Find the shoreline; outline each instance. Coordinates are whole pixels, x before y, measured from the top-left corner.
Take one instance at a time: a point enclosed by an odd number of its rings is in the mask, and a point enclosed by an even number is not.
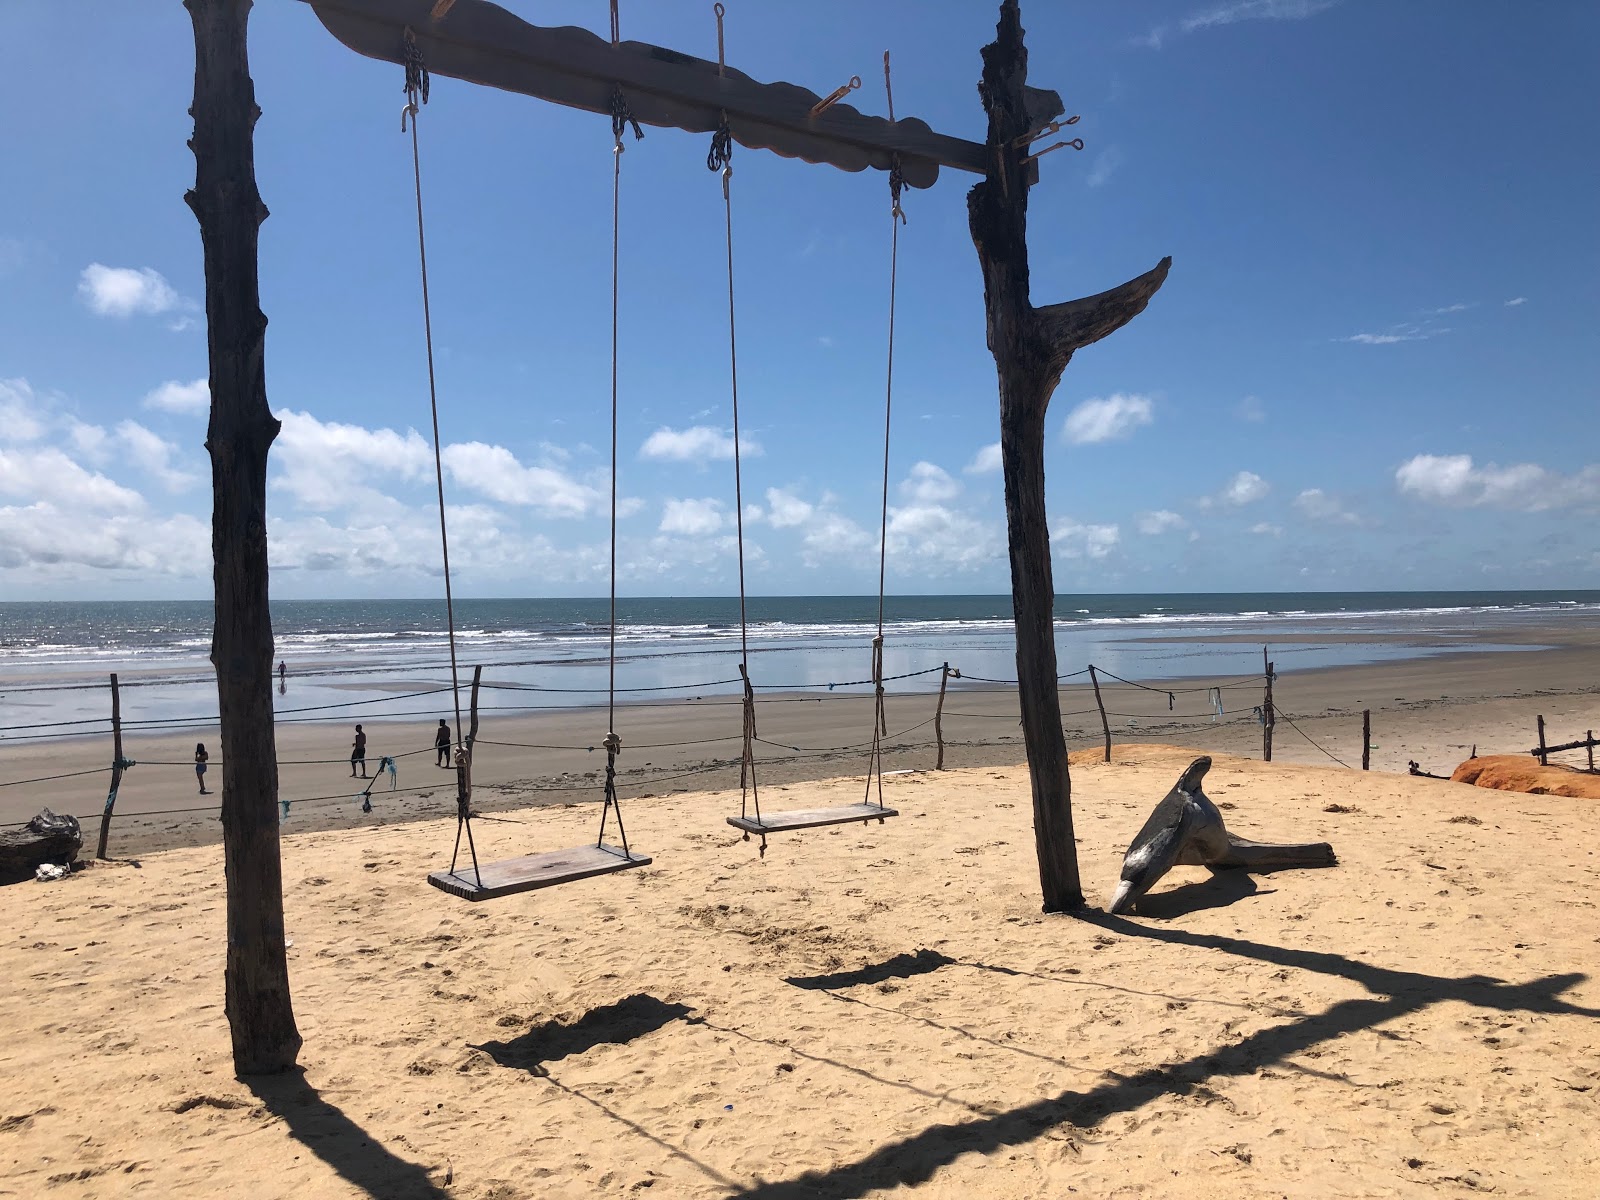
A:
[[[1281,762],[1359,767],[1361,709],[1372,710],[1374,772],[1405,772],[1408,760],[1446,777],[1474,746],[1482,753],[1525,753],[1535,742],[1535,717],[1545,715],[1553,743],[1600,726],[1600,633],[1558,648],[1500,652],[1465,651],[1397,661],[1277,672],[1274,759]],[[423,719],[368,719],[368,773],[385,753],[398,756],[398,789],[379,779],[371,788],[372,814],[360,811],[363,780],[348,778],[349,735],[358,716],[278,724],[279,795],[292,801],[284,834],[449,819],[455,808],[453,772],[433,766],[432,739],[438,716],[450,717],[448,695],[438,714]],[[484,704],[474,771],[474,808],[488,815],[523,807],[597,806],[603,769],[604,706],[504,713]],[[120,856],[217,842],[222,769],[214,724],[158,733],[125,732],[124,755],[139,764],[125,773],[111,830],[111,854]],[[735,813],[739,803],[740,703],[736,696],[617,705],[622,744],[617,783],[624,804],[635,805],[694,790],[726,793]],[[865,778],[871,731],[871,693],[821,691],[758,695],[757,776],[774,809],[798,805],[794,792],[824,780]],[[1259,683],[1226,685],[1222,718],[1209,719],[1205,680],[1172,680],[1167,686],[1123,684],[1101,678],[1113,743],[1156,742],[1260,758],[1263,732],[1252,710],[1261,702]],[[74,776],[0,789],[0,824],[25,821],[43,807],[80,817],[91,855],[109,778],[109,732],[65,739],[4,743],[5,780]],[[947,767],[1013,767],[1026,761],[1017,721],[1016,687],[950,683],[943,715]],[[883,770],[932,771],[937,691],[887,694],[888,737],[883,740]],[[1105,736],[1089,685],[1071,680],[1058,689],[1069,750],[1099,747]],[[197,795],[191,757],[197,740],[212,750],[209,797]]]

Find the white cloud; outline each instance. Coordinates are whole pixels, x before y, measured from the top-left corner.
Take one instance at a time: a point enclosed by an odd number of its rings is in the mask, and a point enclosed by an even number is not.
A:
[[[142,402],[144,407],[161,411],[183,414],[208,414],[211,401],[208,380],[204,377],[186,383],[175,381],[164,382],[145,396]]]
[[[807,567],[814,567],[831,558],[854,557],[875,546],[878,539],[852,520],[835,512],[817,508],[808,519],[804,533],[802,561]]]
[[[1346,337],[1333,339],[1334,341],[1370,345],[1388,345],[1414,341],[1426,340],[1429,335],[1420,331],[1378,334],[1370,333],[1359,333]]]
[[[659,528],[661,533],[693,537],[701,537],[717,533],[723,528],[725,521],[723,506],[720,501],[708,498],[700,499],[667,499]]]
[[[1396,481],[1400,491],[1431,503],[1455,507],[1485,507],[1527,512],[1535,512],[1568,507],[1587,507],[1600,504],[1600,464],[1591,464],[1568,476],[1531,463],[1500,466],[1492,463],[1477,467],[1470,455],[1416,455],[1396,469]]]
[[[888,516],[886,546],[891,569],[899,574],[916,573],[936,574],[952,570],[966,572],[981,568],[1000,556],[1002,543],[998,531],[971,515],[938,503],[920,502],[891,509]],[[875,540],[863,534],[863,540],[869,545]]]
[[[1319,488],[1312,488],[1301,491],[1292,503],[1304,515],[1313,520],[1344,524],[1360,524],[1360,518],[1355,514],[1343,508],[1338,499]]]
[[[1139,513],[1135,521],[1138,532],[1147,536],[1156,536],[1169,532],[1187,528],[1189,522],[1179,514],[1168,510],[1157,510]]]
[[[936,504],[951,500],[960,494],[963,486],[940,467],[927,461],[918,461],[911,469],[907,478],[899,484],[898,491],[903,498],[915,504]]]
[[[1153,49],[1160,49],[1175,30],[1187,35],[1203,29],[1228,25],[1250,20],[1295,20],[1308,18],[1335,6],[1340,0],[1231,0],[1196,12],[1178,22],[1176,27],[1166,24],[1155,26],[1146,35],[1134,39],[1134,43]]]
[[[1505,307],[1515,307],[1520,306],[1528,302],[1528,298],[1524,296],[1519,296],[1503,302]]]
[[[701,425],[678,430],[663,426],[648,437],[639,450],[640,457],[653,460],[703,463],[714,460],[731,460],[734,456],[734,441],[731,433],[715,427]],[[763,447],[746,435],[741,435],[739,447],[741,456],[760,456],[763,452]]]
[[[160,273],[151,268],[112,268],[96,262],[85,268],[81,274],[78,290],[79,299],[98,315],[124,318],[137,314],[161,314],[189,305],[171,286]]]
[[[1283,530],[1281,526],[1267,522],[1260,522],[1250,527],[1249,532],[1256,535],[1281,536]]]
[[[404,435],[387,428],[372,430],[358,425],[322,421],[307,412],[285,410],[276,414],[283,425],[272,449],[270,460],[279,470],[271,485],[286,491],[306,508],[323,511],[354,503],[369,507],[386,499],[367,486],[369,480],[393,478],[420,483],[433,473],[432,447],[414,430],[408,429]]]
[[[1252,423],[1258,423],[1265,420],[1266,414],[1264,406],[1258,397],[1254,395],[1245,395],[1234,408],[1234,415],[1240,420]]]
[[[1118,525],[1086,524],[1067,518],[1062,521],[1051,521],[1055,528],[1049,537],[1053,551],[1068,559],[1088,558],[1098,560],[1106,557],[1121,539]]]
[[[89,472],[56,447],[36,449],[0,450],[0,495],[14,496],[34,504],[42,503],[72,513],[133,513],[144,509],[144,500],[138,493],[117,483],[101,474]]]
[[[1116,146],[1109,146],[1098,154],[1086,179],[1087,187],[1096,188],[1106,184],[1123,162],[1123,155]]]
[[[1002,469],[1002,456],[1000,443],[996,442],[980,448],[972,460],[963,470],[968,474],[980,474],[991,473]]]
[[[197,478],[194,474],[176,468],[172,462],[178,451],[177,446],[163,439],[150,430],[130,420],[125,420],[116,427],[116,436],[131,463],[154,477],[169,491],[181,491],[195,483]]]
[[[25,378],[0,379],[0,442],[22,443],[35,441],[44,434],[45,426],[39,414],[40,406],[33,389]]]
[[[1128,436],[1138,427],[1150,424],[1153,420],[1151,399],[1142,395],[1117,393],[1105,398],[1091,398],[1077,405],[1067,416],[1063,431],[1064,439],[1070,444],[1094,444]]]
[[[766,492],[768,507],[768,518],[773,528],[782,528],[800,526],[810,519],[814,511],[814,506],[786,490],[775,488],[768,488]]]
[[[144,513],[89,511],[69,500],[61,504],[40,500],[25,507],[0,507],[0,570],[27,571],[33,580],[81,580],[86,570],[118,570],[146,575],[209,578],[211,571],[210,524],[185,513],[155,519]]]
[[[1453,314],[1468,310],[1475,306],[1470,303],[1455,303],[1447,306],[1425,311],[1424,315],[1436,316]]]
[[[1249,471],[1239,471],[1219,493],[1218,500],[1222,503],[1236,507],[1247,505],[1263,499],[1270,492],[1270,486],[1261,476]]]
[[[577,518],[609,506],[609,501],[598,488],[582,483],[560,470],[546,466],[524,466],[506,447],[476,442],[446,445],[442,453],[443,462],[456,485],[500,502],[530,507],[547,515]],[[420,443],[421,439],[412,431],[407,432]]]

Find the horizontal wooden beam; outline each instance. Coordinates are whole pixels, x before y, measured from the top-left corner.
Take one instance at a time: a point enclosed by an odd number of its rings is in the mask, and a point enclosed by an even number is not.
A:
[[[869,116],[839,101],[814,114],[822,96],[795,84],[759,82],[730,67],[640,42],[614,44],[584,29],[535,27],[487,0],[457,0],[447,7],[432,0],[307,0],[327,29],[346,46],[368,57],[402,64],[404,32],[410,27],[431,74],[462,79],[598,113],[610,114],[613,85],[620,86],[634,117],[643,124],[709,134],[726,118],[732,137],[744,146],[855,172],[870,167],[888,171],[897,155],[906,184],[923,189],[935,183],[941,165],[984,175],[992,163],[985,145],[939,134],[918,118],[887,119]],[[1040,92],[1041,99],[1060,112],[1058,97]]]

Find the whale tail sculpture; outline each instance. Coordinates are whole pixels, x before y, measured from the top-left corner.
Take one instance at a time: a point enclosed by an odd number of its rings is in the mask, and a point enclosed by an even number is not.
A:
[[[1174,865],[1199,865],[1215,870],[1229,869],[1264,870],[1338,865],[1336,857],[1329,843],[1282,844],[1258,842],[1236,836],[1227,830],[1220,812],[1200,788],[1212,761],[1208,755],[1194,760],[1148,818],[1127,851],[1121,873],[1121,881],[1108,909],[1112,914],[1127,912]]]

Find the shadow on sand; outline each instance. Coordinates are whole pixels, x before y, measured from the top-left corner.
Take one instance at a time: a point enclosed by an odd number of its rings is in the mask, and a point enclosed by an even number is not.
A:
[[[336,1106],[323,1099],[298,1070],[279,1075],[246,1077],[241,1080],[269,1111],[286,1122],[290,1135],[357,1189],[373,1196],[404,1200],[448,1200],[449,1194],[433,1182],[428,1169],[392,1154]]]
[[[528,1071],[536,1075],[547,1075],[546,1064],[583,1053],[600,1045],[624,1044],[688,1016],[693,1010],[684,1004],[669,1004],[647,993],[637,993],[611,1004],[591,1009],[571,1025],[556,1021],[546,1022],[509,1041],[491,1041],[472,1047],[486,1053],[501,1066]]]

